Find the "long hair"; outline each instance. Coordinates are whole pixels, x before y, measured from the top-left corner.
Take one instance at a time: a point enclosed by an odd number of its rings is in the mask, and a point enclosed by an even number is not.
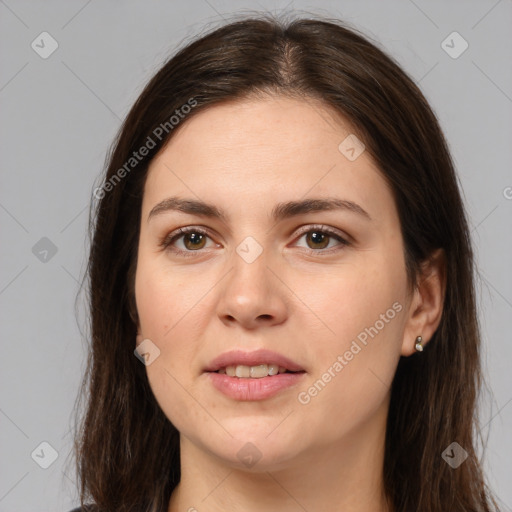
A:
[[[486,512],[499,509],[485,481],[477,451],[478,429],[477,404],[483,378],[480,365],[480,329],[477,318],[473,254],[466,215],[448,146],[434,112],[413,80],[374,41],[338,20],[311,17],[286,20],[265,13],[232,21],[206,33],[178,50],[149,81],[127,116],[107,156],[103,187],[97,190],[90,214],[91,246],[86,275],[89,279],[90,350],[80,396],[85,396],[86,408],[76,432],[75,451],[82,506],[92,500],[100,512],[166,511],[172,491],[180,480],[179,433],[160,409],[149,385],[144,366],[134,356],[137,320],[134,287],[142,198],[149,163],[174,133],[176,123],[183,124],[209,106],[257,95],[277,94],[297,98],[320,100],[351,123],[392,190],[401,225],[409,287],[416,286],[421,266],[438,247],[445,251],[447,279],[442,320],[424,353],[400,359],[392,386],[387,427],[383,476],[386,495],[394,510],[402,512]],[[452,442],[457,442],[468,454],[466,461],[454,470],[440,456]],[[146,157],[135,160],[133,154],[144,146],[149,149]]]

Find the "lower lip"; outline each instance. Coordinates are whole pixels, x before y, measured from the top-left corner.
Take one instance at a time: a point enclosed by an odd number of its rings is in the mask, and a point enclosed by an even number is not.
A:
[[[263,400],[271,397],[283,390],[297,384],[304,376],[306,372],[296,373],[285,373],[259,378],[245,378],[231,377],[225,374],[221,374],[214,372],[208,372],[213,386],[227,396],[236,400],[249,401]]]

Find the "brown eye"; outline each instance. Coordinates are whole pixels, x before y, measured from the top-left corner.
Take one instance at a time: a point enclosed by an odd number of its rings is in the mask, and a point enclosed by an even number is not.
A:
[[[306,233],[306,240],[312,244],[311,249],[323,249],[328,246],[331,236],[321,231],[316,230]]]
[[[186,249],[195,250],[203,248],[206,239],[206,235],[196,232],[191,232],[181,236],[183,236],[183,242]]]

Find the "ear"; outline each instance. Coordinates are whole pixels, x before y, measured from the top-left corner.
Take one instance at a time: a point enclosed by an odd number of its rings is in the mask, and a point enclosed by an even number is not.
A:
[[[138,328],[138,331],[136,337],[136,346],[139,346],[142,342],[144,339],[144,338],[140,332],[140,328]]]
[[[421,274],[418,279],[418,283],[414,290],[412,298],[407,314],[401,352],[402,356],[409,356],[415,353],[415,341],[418,336],[422,336],[422,343],[424,347],[430,340],[438,327],[442,317],[446,285],[446,257],[443,249],[437,249],[421,266]]]

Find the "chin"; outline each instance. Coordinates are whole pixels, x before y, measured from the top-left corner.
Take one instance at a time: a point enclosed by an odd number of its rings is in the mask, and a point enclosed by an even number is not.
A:
[[[252,430],[245,436],[238,431],[228,442],[222,441],[212,445],[210,436],[205,444],[207,449],[226,464],[236,469],[254,472],[273,471],[287,467],[294,458],[299,455],[299,444],[292,437],[281,434],[273,437],[275,432],[269,435],[272,429],[265,428],[258,431]]]

